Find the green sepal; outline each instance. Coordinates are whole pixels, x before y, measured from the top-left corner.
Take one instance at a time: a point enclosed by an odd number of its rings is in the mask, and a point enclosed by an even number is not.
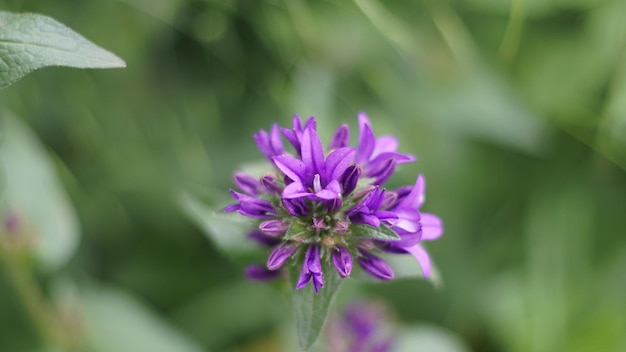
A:
[[[356,225],[352,225],[350,233],[354,236],[388,241],[397,241],[401,239],[399,235],[388,227],[382,224],[377,228],[369,225],[361,224]]]

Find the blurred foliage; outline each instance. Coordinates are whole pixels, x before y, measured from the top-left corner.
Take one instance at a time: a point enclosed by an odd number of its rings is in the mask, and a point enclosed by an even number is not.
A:
[[[288,123],[294,113],[317,116],[321,135],[327,137],[340,121],[356,127],[356,112],[367,111],[377,132],[399,135],[402,151],[418,154],[418,164],[401,167],[393,185],[412,183],[418,171],[428,180],[426,211],[442,216],[446,229],[443,239],[428,245],[444,281],[440,290],[425,281],[400,280],[351,288],[360,294],[386,300],[396,311],[400,324],[427,322],[448,330],[475,351],[626,351],[626,236],[626,173],[626,20],[626,2],[617,0],[310,1],[260,1],[142,0],[88,1],[0,0],[3,10],[46,14],[120,56],[128,63],[125,70],[88,71],[52,68],[35,72],[0,92],[0,104],[33,130],[71,202],[79,220],[81,237],[76,253],[63,268],[35,266],[31,284],[41,288],[70,327],[88,339],[87,350],[132,351],[159,347],[163,350],[272,351],[284,345],[282,333],[291,316],[280,291],[266,285],[244,282],[241,265],[228,260],[180,210],[180,193],[209,188],[212,205],[224,205],[232,172],[244,163],[261,158],[250,135],[274,121]],[[31,351],[48,341],[35,324],[15,278],[19,277],[4,260],[0,265],[0,351]],[[33,174],[32,191],[42,185]],[[2,129],[3,142],[15,136]],[[10,178],[4,190],[15,190]],[[5,196],[4,212],[12,210]]]

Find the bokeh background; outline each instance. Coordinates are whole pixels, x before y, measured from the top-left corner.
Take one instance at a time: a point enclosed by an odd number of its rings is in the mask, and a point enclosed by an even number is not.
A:
[[[427,245],[444,282],[438,286],[423,280],[399,280],[383,284],[345,284],[346,302],[353,296],[386,302],[397,327],[418,324],[452,336],[469,351],[626,351],[626,4],[623,0],[275,1],[126,0],[92,1],[0,0],[2,10],[49,15],[127,61],[127,69],[111,70],[42,69],[0,92],[4,121],[3,139],[14,141],[2,151],[13,163],[29,165],[26,149],[37,155],[31,169],[3,187],[28,193],[24,197],[49,198],[35,215],[3,203],[3,215],[19,218],[18,234],[31,236],[37,259],[4,260],[0,266],[0,351],[47,351],[55,333],[47,331],[36,309],[58,312],[77,351],[289,351],[290,306],[279,287],[247,282],[241,269],[264,254],[231,256],[222,253],[181,200],[181,191],[202,198],[207,208],[224,205],[234,171],[261,158],[250,135],[276,121],[288,125],[293,115],[314,116],[326,141],[338,123],[348,122],[355,132],[357,112],[368,112],[377,134],[397,134],[401,151],[418,155],[418,163],[402,166],[390,182],[394,186],[413,182],[417,173],[424,173],[428,184],[426,210],[444,218],[445,237]]]

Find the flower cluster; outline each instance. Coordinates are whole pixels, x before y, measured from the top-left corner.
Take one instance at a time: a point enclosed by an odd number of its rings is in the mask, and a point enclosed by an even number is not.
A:
[[[224,210],[261,220],[258,227],[248,234],[249,238],[271,249],[266,266],[252,265],[245,270],[251,279],[265,280],[277,277],[289,261],[291,265],[302,265],[296,288],[301,289],[311,281],[316,293],[324,286],[324,275],[330,275],[325,264],[332,263],[341,278],[349,277],[355,260],[364,271],[376,279],[389,280],[395,276],[392,267],[379,256],[382,252],[413,255],[421,266],[424,276],[428,277],[431,266],[429,256],[419,242],[433,240],[441,236],[443,230],[441,220],[434,215],[419,212],[424,200],[424,179],[420,174],[415,184],[390,190],[383,186],[392,175],[397,165],[415,161],[415,156],[397,152],[398,142],[394,136],[375,137],[366,114],[359,114],[359,136],[356,148],[349,146],[349,127],[342,124],[334,134],[326,154],[317,132],[315,119],[311,117],[303,126],[299,116],[294,117],[292,129],[273,125],[270,132],[262,130],[253,136],[259,149],[274,167],[272,172],[257,179],[241,173],[235,173],[234,181],[241,192],[230,190],[236,202]],[[294,153],[288,153],[285,148],[284,139],[293,147]]]

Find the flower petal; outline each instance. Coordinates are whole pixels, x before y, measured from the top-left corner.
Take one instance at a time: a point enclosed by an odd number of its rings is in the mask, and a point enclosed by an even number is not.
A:
[[[296,217],[300,217],[305,216],[309,214],[309,210],[308,206],[305,201],[301,198],[293,199],[288,199],[282,198],[282,203],[283,207],[287,210],[289,214]]]
[[[341,185],[343,189],[342,196],[346,196],[352,193],[356,188],[359,179],[362,173],[362,169],[357,165],[350,165],[345,171],[340,178]]]
[[[426,241],[434,240],[438,239],[443,233],[443,224],[441,219],[433,214],[421,213],[421,220],[420,220],[422,227],[422,240],[428,240]]]
[[[387,281],[393,279],[394,275],[393,269],[386,262],[380,258],[365,251],[360,251],[363,255],[362,257],[356,258],[361,267],[369,274],[375,278],[380,280]]]
[[[382,153],[371,160],[367,166],[364,171],[369,174],[380,173],[382,169],[384,169],[389,159],[393,159],[396,164],[402,164],[415,161],[416,159],[413,155],[400,153]]]
[[[333,263],[340,277],[344,278],[350,275],[352,268],[352,259],[349,252],[345,247],[341,246],[337,246],[336,250],[333,250],[332,257]]]
[[[288,230],[289,224],[282,221],[282,220],[273,219],[262,222],[259,226],[259,230],[266,235],[272,237],[276,237],[281,236]]]
[[[299,247],[295,246],[281,245],[283,246],[276,247],[270,254],[267,261],[267,268],[270,270],[277,270],[282,267],[295,251]]]
[[[327,200],[331,200],[341,198],[341,187],[338,181],[337,180],[333,180],[326,188],[315,194],[319,199]]]
[[[335,150],[329,154],[326,160],[325,167],[325,173],[327,177],[327,181],[338,180],[352,163],[356,152],[355,148],[340,148]]]
[[[365,165],[367,164],[375,146],[375,137],[371,128],[369,120],[364,113],[360,113],[358,117],[359,121],[359,140],[355,160],[355,162],[361,165]]]
[[[319,246],[315,245],[310,245],[307,251],[305,258],[309,270],[314,273],[322,273],[322,268],[320,258],[320,250]]]
[[[397,138],[393,136],[382,136],[376,139],[375,146],[373,151],[371,157],[374,158],[382,153],[393,152],[397,150],[399,143]]]
[[[276,183],[275,177],[267,175],[262,177],[261,176],[260,183],[262,186],[268,193],[273,194],[280,194],[282,191],[282,187]]]
[[[276,156],[272,158],[277,168],[294,181],[304,182],[306,174],[306,167],[304,163],[300,160],[288,154],[281,154],[283,155]]]
[[[320,138],[314,128],[308,125],[303,132],[301,143],[301,153],[302,159],[307,171],[311,176],[317,174],[322,174],[324,170],[324,153]]]
[[[261,183],[256,179],[248,175],[241,173],[235,173],[233,178],[233,182],[237,185],[237,187],[249,195],[254,196],[258,195],[261,188]]]
[[[419,209],[423,204],[425,200],[425,181],[423,176],[419,175],[414,186],[409,194],[401,200],[397,207],[400,207],[412,209]]]
[[[298,115],[294,115],[293,120],[293,130],[286,128],[281,128],[281,130],[286,139],[290,142],[298,154],[300,154],[300,141],[302,133],[302,126],[300,118]]]
[[[249,239],[254,241],[260,245],[266,247],[273,247],[279,244],[282,241],[278,238],[272,237],[266,235],[258,229],[255,229],[248,233],[246,237]]]
[[[424,248],[419,244],[415,245],[404,249],[412,255],[413,255],[418,262],[421,268],[424,278],[428,278],[430,274],[431,268],[431,261],[428,254]]]
[[[269,140],[269,144],[271,149],[274,154],[275,155],[279,155],[284,153],[284,149],[281,137],[280,127],[278,124],[274,124],[270,132]]]
[[[381,185],[387,181],[392,175],[395,169],[396,164],[396,160],[393,158],[386,160],[383,164],[377,165],[375,170],[366,171],[366,175],[371,178],[374,178],[373,184]]]
[[[336,131],[334,135],[331,140],[329,147],[330,150],[346,147],[348,146],[349,140],[349,128],[346,124],[342,124]]]
[[[377,216],[367,213],[360,213],[350,219],[353,223],[362,224],[366,224],[376,228],[380,227],[380,220]]]
[[[239,193],[235,191],[231,190],[230,192],[233,197],[239,202],[239,209],[236,210],[244,215],[251,217],[260,218],[269,218],[274,217],[270,214],[275,214],[275,210],[270,202],[263,199],[254,198],[244,194]]]
[[[393,210],[398,217],[398,219],[393,222],[393,229],[400,229],[406,232],[411,233],[417,232],[420,228],[420,221],[421,217],[419,212],[414,209],[404,208]]]
[[[294,182],[288,185],[287,185],[283,191],[282,196],[285,199],[295,199],[309,196],[313,193],[308,192],[304,186],[299,182]]]

